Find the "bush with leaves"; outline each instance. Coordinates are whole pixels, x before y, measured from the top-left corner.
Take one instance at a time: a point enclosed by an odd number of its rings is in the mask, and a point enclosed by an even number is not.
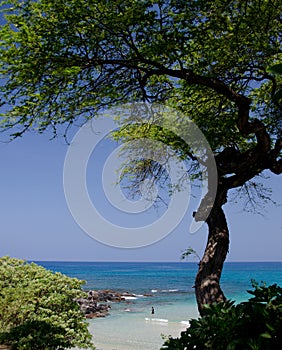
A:
[[[0,263],[0,344],[5,344],[16,350],[55,350],[65,348],[71,348],[77,346],[81,348],[90,348],[95,349],[91,341],[91,336],[88,330],[86,321],[75,299],[85,295],[81,288],[84,282],[77,279],[68,277],[60,273],[54,273],[34,263],[28,263],[22,260],[6,257],[1,257]]]
[[[259,285],[253,281],[254,291],[247,291],[254,296],[247,301],[236,305],[232,301],[206,306],[204,316],[198,319],[191,319],[190,326],[186,331],[182,332],[180,338],[175,338],[169,337],[164,344],[161,350],[206,350],[210,349],[217,350],[282,350],[282,288],[274,284],[268,287],[264,284]]]

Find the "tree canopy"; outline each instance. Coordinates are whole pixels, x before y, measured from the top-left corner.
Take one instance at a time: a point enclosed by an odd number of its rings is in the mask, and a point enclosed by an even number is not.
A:
[[[151,0],[137,1],[56,1],[48,0],[19,2],[15,1],[2,1],[8,22],[1,30],[1,72],[5,82],[0,98],[10,112],[2,125],[7,128],[17,125],[22,126],[17,135],[29,128],[35,128],[41,131],[61,123],[69,123],[80,117],[87,118],[94,116],[98,109],[121,102],[141,100],[166,101],[171,98],[204,130],[214,149],[220,150],[224,146],[241,142],[244,146],[249,141],[242,137],[240,127],[236,125],[239,107],[254,117],[259,118],[275,130],[279,119],[272,116],[277,114],[277,107],[272,101],[271,97],[277,88],[278,79],[266,72],[268,67],[280,59],[281,6],[279,1],[169,1],[155,1]],[[242,117],[241,127],[246,135],[254,132],[255,126],[246,125]]]
[[[83,281],[65,276],[60,273],[53,273],[34,263],[28,263],[22,260],[6,257],[0,258],[0,288],[1,292],[0,305],[0,344],[7,344],[13,349],[55,350],[61,348],[71,348],[77,346],[81,348],[94,348],[91,342],[91,336],[87,328],[87,324],[84,315],[75,299],[81,297],[84,293],[81,288]]]
[[[210,201],[206,198],[195,213],[195,220],[205,220],[209,228],[208,242],[195,284],[199,304],[225,299],[219,285],[223,263],[229,248],[229,233],[222,206],[227,202],[227,194],[230,189],[243,186],[266,169],[280,175],[282,170],[281,147],[281,91],[282,77],[269,68],[281,63],[281,21],[282,3],[277,0],[197,0],[193,1],[177,0],[119,0],[115,1],[53,0],[24,1],[8,0],[2,3],[7,22],[0,30],[0,71],[3,83],[0,92],[1,103],[5,111],[1,124],[2,130],[8,132],[12,138],[20,136],[28,130],[44,131],[51,128],[55,136],[63,123],[66,132],[74,122],[81,123],[96,116],[99,110],[129,102],[156,102],[171,106],[180,111],[197,125],[205,135],[215,156],[218,178],[217,195],[208,219],[203,213]],[[174,148],[178,148],[182,157],[194,161],[194,155],[176,138],[153,127],[148,135],[163,140]],[[134,176],[142,176],[155,165],[150,162],[131,170]],[[118,136],[122,139],[134,138],[135,134],[123,129]]]

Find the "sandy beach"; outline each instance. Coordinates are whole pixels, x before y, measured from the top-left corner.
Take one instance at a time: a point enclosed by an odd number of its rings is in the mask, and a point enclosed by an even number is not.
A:
[[[186,329],[187,325],[179,323],[172,323],[160,321],[136,320],[136,319],[132,322],[127,322],[122,320],[112,321],[108,318],[104,323],[102,319],[97,322],[93,321],[90,324],[90,330],[93,335],[94,343],[98,350],[156,350],[160,348],[164,342],[162,335],[166,336],[170,335],[174,336],[178,336],[182,330]]]
[[[167,305],[161,310],[157,309],[156,314],[152,315],[145,311],[135,312],[126,311],[122,312],[117,312],[113,311],[111,315],[104,318],[89,320],[89,329],[93,337],[94,343],[98,350],[158,350],[163,345],[164,341],[163,337],[171,335],[175,337],[179,336],[181,331],[185,330],[189,324],[189,319],[199,316],[195,305],[183,305],[179,309],[174,305]],[[186,319],[180,314],[187,314]]]

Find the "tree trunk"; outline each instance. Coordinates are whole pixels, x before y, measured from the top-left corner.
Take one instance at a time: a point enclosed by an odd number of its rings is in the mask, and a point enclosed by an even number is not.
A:
[[[220,281],[223,265],[227,255],[229,247],[229,232],[225,216],[222,207],[226,200],[225,192],[221,192],[222,201],[216,200],[213,208],[206,222],[207,222],[209,231],[207,245],[202,259],[199,264],[199,267],[195,282],[195,291],[198,308],[200,315],[204,314],[203,305],[226,300],[226,299],[220,287]]]

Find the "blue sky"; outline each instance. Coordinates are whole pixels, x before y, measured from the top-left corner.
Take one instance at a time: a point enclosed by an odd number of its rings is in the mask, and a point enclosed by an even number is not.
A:
[[[1,195],[0,208],[1,215],[0,228],[1,243],[0,248],[0,256],[7,255],[26,259],[39,260],[101,261],[179,261],[181,253],[184,249],[191,246],[201,256],[206,242],[207,229],[205,225],[193,235],[189,233],[192,211],[196,209],[196,203],[192,201],[186,216],[174,231],[160,241],[146,247],[130,249],[116,248],[105,245],[92,238],[81,229],[74,220],[67,206],[64,194],[63,181],[63,171],[65,155],[68,147],[63,139],[49,140],[50,134],[40,135],[34,133],[28,133],[21,138],[9,143],[0,143],[0,156],[1,172],[0,191]],[[282,261],[282,236],[281,207],[277,207],[271,204],[266,205],[263,216],[246,213],[240,203],[224,205],[230,229],[231,241],[228,261]],[[278,176],[272,176],[266,183],[274,189],[273,199],[279,202],[281,194],[281,181]],[[102,200],[103,194],[100,190],[98,200],[103,215],[111,215],[111,206]],[[161,214],[158,210],[152,209],[149,214],[150,220],[156,219]],[[89,175],[89,187],[96,185],[97,179]],[[120,222],[128,222],[128,217],[120,216]],[[99,161],[99,153],[91,157]]]

